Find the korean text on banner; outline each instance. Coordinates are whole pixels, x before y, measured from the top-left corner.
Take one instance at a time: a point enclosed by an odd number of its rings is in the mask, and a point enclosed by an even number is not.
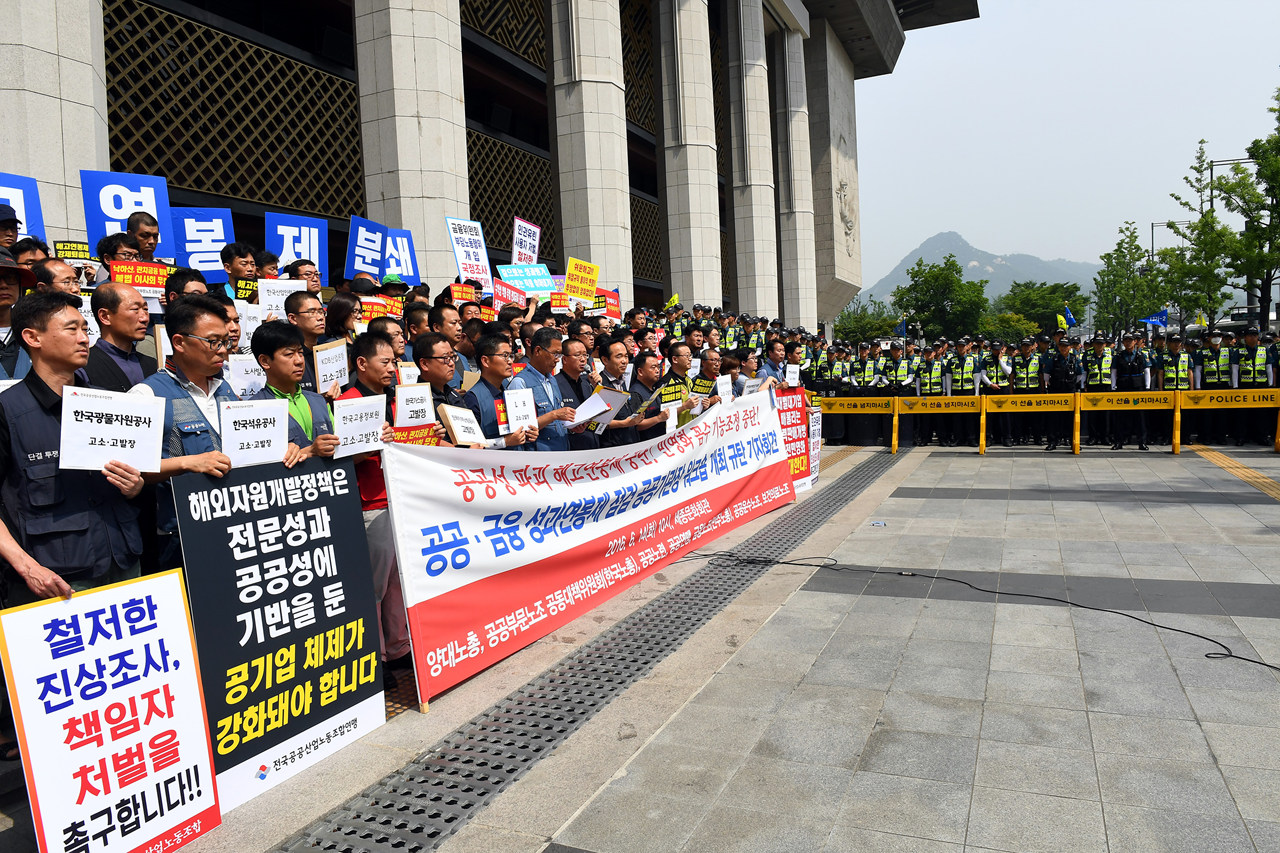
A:
[[[311,260],[317,267],[323,281],[327,273],[328,266],[328,224],[322,219],[282,213],[267,212],[264,217],[266,250],[274,253],[279,257],[281,269],[296,260]]]
[[[0,650],[18,734],[35,832],[42,851],[86,850],[176,850],[220,825],[220,811],[193,637],[180,570],[168,572],[8,610],[0,615]]]
[[[597,287],[595,294],[593,307],[590,313],[618,320],[622,320],[622,314],[620,306],[620,297],[617,291]]]
[[[537,264],[541,228],[535,224],[514,216],[511,256],[512,264]]]
[[[388,275],[397,275],[408,287],[416,287],[421,283],[412,235],[409,229],[386,228],[386,250],[383,269],[379,279]]]
[[[13,207],[19,221],[18,236],[22,238],[35,235],[46,241],[47,237],[37,183],[34,178],[7,173],[0,173],[0,203],[8,204]]]
[[[176,245],[173,255],[178,266],[194,268],[202,272],[208,283],[227,283],[228,276],[221,259],[221,250],[227,244],[235,241],[232,218],[230,209],[173,207],[172,211]]]
[[[446,217],[446,222],[460,278],[464,282],[470,279],[480,282],[484,291],[488,292],[492,291],[492,278],[482,226],[479,222]]]
[[[63,394],[59,467],[72,470],[100,470],[110,461],[117,461],[131,466],[142,473],[160,472],[162,438],[164,430],[165,405],[164,399],[81,387],[66,387]]]
[[[381,450],[383,446],[381,437],[385,414],[385,395],[334,400],[333,406],[334,430],[341,442],[334,457],[341,458],[361,453]]]
[[[196,638],[201,651],[200,668],[220,798],[225,810],[234,808],[341,749],[385,722],[378,633],[365,534],[352,463],[312,458],[288,470],[281,464],[233,469],[221,479],[191,473],[173,480]]]
[[[340,340],[318,345],[313,348],[315,377],[318,393],[326,393],[335,383],[341,388],[349,382],[349,365],[347,353],[347,344]]]
[[[110,264],[111,279],[122,284],[127,284],[137,289],[144,298],[157,299],[163,297],[165,282],[172,270],[167,264],[138,261],[132,262],[117,262]]]
[[[494,291],[494,304],[498,306],[509,304],[516,304],[523,307],[528,303],[524,291],[501,279],[495,279],[493,283]]]
[[[529,265],[501,265],[497,267],[500,278],[514,288],[518,288],[526,296],[546,297],[560,289],[545,264],[531,264]],[[497,295],[495,290],[495,300]]]
[[[781,424],[792,478],[797,491],[803,491],[811,486],[809,459],[808,415],[806,411],[806,399],[803,389],[794,388],[786,391],[775,391],[774,396],[777,403],[777,416]]]
[[[564,283],[564,292],[570,299],[575,300],[589,307],[594,305],[596,292],[600,273],[600,266],[575,258],[570,257],[567,262]]]
[[[94,246],[105,236],[125,231],[128,217],[135,212],[148,212],[157,219],[160,237],[155,250],[155,257],[172,257],[176,246],[172,228],[172,217],[165,178],[147,175],[81,170],[80,175],[88,243]]]
[[[778,419],[766,395],[715,406],[702,417],[665,438],[609,450],[530,454],[484,453],[449,448],[387,447],[383,456],[404,596],[408,611],[421,698],[437,694],[561,626],[722,533],[792,500],[794,492]]]
[[[232,465],[238,467],[279,462],[285,458],[288,442],[288,402],[283,398],[267,400],[246,400],[225,402],[220,405],[222,446]]]
[[[394,427],[410,427],[436,423],[436,417],[433,402],[432,389],[429,383],[401,383],[395,387]]]

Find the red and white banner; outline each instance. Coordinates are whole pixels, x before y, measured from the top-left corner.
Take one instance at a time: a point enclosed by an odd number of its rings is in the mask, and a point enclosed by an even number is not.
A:
[[[788,390],[774,392],[785,444],[785,450],[789,458],[789,468],[796,491],[804,491],[811,487],[809,434],[806,398],[804,390],[800,388],[793,388]]]
[[[621,448],[563,453],[457,449],[389,445],[382,454],[421,701],[425,701],[555,630],[692,550],[698,549],[725,532],[792,501],[795,494],[780,424],[768,393],[719,404],[669,436]]]

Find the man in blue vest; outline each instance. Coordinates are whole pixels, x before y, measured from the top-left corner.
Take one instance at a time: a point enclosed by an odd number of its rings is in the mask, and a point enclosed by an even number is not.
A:
[[[135,508],[129,501],[142,491],[143,476],[133,467],[112,460],[100,471],[63,470],[59,466],[63,388],[85,384],[74,375],[88,360],[87,324],[79,312],[80,297],[56,290],[27,295],[13,307],[12,328],[33,366],[23,380],[0,395],[0,494],[4,523],[0,525],[0,557],[17,577],[7,590],[6,607],[53,598],[138,576],[142,542]],[[0,680],[0,759],[18,759],[4,686]]]
[[[554,378],[555,368],[562,355],[562,344],[558,330],[554,328],[544,328],[537,331],[532,338],[528,366],[509,383],[508,390],[527,388],[532,390],[538,419],[538,430],[536,442],[524,449],[560,451],[570,450],[567,424],[577,416],[573,407],[565,405],[559,386]]]
[[[513,355],[511,343],[505,336],[490,335],[479,338],[475,350],[481,377],[466,393],[463,399],[467,407],[471,409],[489,443],[485,446],[492,449],[520,448],[537,440],[540,430],[536,427],[522,427],[504,435],[502,431],[507,426],[504,387],[511,379]],[[559,343],[558,332],[552,331]],[[537,335],[547,330],[539,329]]]

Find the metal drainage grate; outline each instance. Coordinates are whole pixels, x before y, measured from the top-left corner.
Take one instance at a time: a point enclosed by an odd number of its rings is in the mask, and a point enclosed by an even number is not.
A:
[[[732,553],[712,558],[707,565],[624,619],[445,738],[426,753],[320,819],[278,848],[282,851],[338,851],[342,853],[417,852],[435,849],[491,800],[586,723],[594,714],[650,671],[769,569],[772,563],[742,562],[740,556],[780,560],[888,470],[900,457],[885,452],[874,455],[737,546]]]

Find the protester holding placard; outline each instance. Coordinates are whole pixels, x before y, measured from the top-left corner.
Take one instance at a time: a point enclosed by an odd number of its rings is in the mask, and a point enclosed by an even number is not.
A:
[[[531,339],[528,366],[510,381],[510,388],[527,388],[533,391],[538,417],[538,436],[534,446],[525,448],[543,451],[567,451],[569,447],[567,423],[575,419],[575,410],[565,404],[561,391],[553,377],[556,366],[562,355],[562,344],[559,333],[556,329],[544,328],[537,331]]]
[[[662,388],[661,403],[666,404],[679,403],[677,414],[679,427],[691,422],[695,416],[692,411],[701,399],[693,394],[692,381],[690,374],[693,356],[690,345],[681,341],[676,341],[669,346],[668,355],[671,367],[661,379]]]
[[[448,384],[453,375],[456,355],[449,342],[444,336],[434,332],[426,332],[414,339],[413,348],[417,356],[417,366],[420,372],[418,381],[427,383],[431,386],[433,409],[437,423],[439,420],[439,408],[443,405],[466,408],[467,404],[462,394]],[[443,427],[439,427],[437,434],[443,434]]]
[[[603,387],[630,394],[631,389],[627,380],[628,369],[630,358],[625,342],[619,338],[614,338],[600,347],[603,366],[600,376],[601,383]],[[636,401],[632,397],[610,422],[600,439],[600,446],[605,447],[615,447],[638,442],[637,426],[643,421],[643,413],[635,410]]]
[[[160,538],[158,568],[164,571],[182,565],[181,547],[177,534],[177,519],[168,480],[179,474],[195,472],[220,477],[230,470],[231,462],[222,452],[219,404],[238,399],[230,387],[221,379],[221,371],[228,348],[226,313],[222,306],[204,294],[184,296],[166,310],[166,328],[173,354],[160,370],[131,389],[129,393],[158,396],[166,400],[161,469],[158,475],[147,475],[148,483],[157,483],[157,531]]]
[[[395,678],[390,669],[410,666],[409,635],[397,566],[380,453],[367,453],[353,456],[367,537],[374,593],[377,604],[379,632],[384,659],[388,665],[383,674],[387,689],[395,689]],[[391,340],[384,335],[370,331],[359,337],[354,345],[355,372],[350,386],[338,399],[355,399],[380,396],[385,397],[395,375],[396,360]],[[385,405],[387,420],[383,427],[383,440],[388,443],[394,438],[390,422],[394,419],[392,405],[389,400]]]
[[[107,281],[95,288],[90,299],[90,305],[100,331],[100,336],[96,344],[90,348],[87,365],[77,373],[92,387],[119,392],[126,392],[159,369],[155,358],[137,353],[137,346],[146,336],[149,317],[146,301],[136,289],[128,285]]]
[[[472,411],[480,425],[484,436],[491,441],[490,447],[509,448],[519,448],[538,439],[540,428],[519,428],[503,436],[502,428],[506,423],[504,387],[512,377],[512,348],[509,341],[500,336],[485,336],[478,341],[476,350],[480,369],[480,378],[464,396],[465,406]]]
[[[129,263],[141,260],[140,247],[137,240],[133,236],[123,232],[107,235],[99,240],[95,248],[98,257],[102,262],[95,273],[95,282],[107,281],[111,276],[110,265],[117,262]]]
[[[20,379],[25,377],[31,368],[31,361],[26,349],[21,346],[21,338],[12,331],[11,312],[21,293],[34,287],[35,277],[30,270],[17,264],[7,250],[0,248],[0,380]]]
[[[251,399],[284,399],[289,403],[289,443],[300,451],[292,461],[286,456],[286,465],[312,456],[333,457],[340,441],[334,433],[332,416],[325,398],[302,387],[302,379],[305,369],[305,349],[303,332],[298,327],[281,321],[261,324],[254,334],[251,343],[252,353],[265,372],[266,386]]]
[[[595,384],[587,373],[591,359],[588,348],[581,339],[572,337],[563,344],[563,353],[560,372],[554,376],[563,400],[577,408],[594,394]],[[600,439],[594,432],[586,429],[587,423],[569,430],[568,443],[569,450],[594,450],[600,448]]]
[[[631,408],[643,416],[641,421],[636,425],[637,439],[641,442],[660,437],[666,433],[666,422],[670,416],[670,411],[662,408],[660,390],[662,371],[662,361],[656,353],[646,350],[637,355],[633,364],[633,380],[631,386]]]
[[[236,281],[256,281],[258,277],[258,271],[255,257],[255,248],[248,243],[234,242],[224,245],[220,251],[220,259],[227,276],[227,283],[224,288],[230,297],[236,298]]]
[[[475,368],[461,352],[464,337],[461,319],[458,311],[451,304],[437,305],[430,309],[428,323],[431,331],[444,335],[459,356],[454,367],[454,375],[448,384],[456,389],[461,389],[464,373]]]
[[[317,392],[313,351],[325,329],[325,309],[317,296],[308,291],[294,291],[284,301],[284,309],[288,322],[300,329],[303,339],[304,372],[300,383],[303,390]],[[327,398],[330,394],[336,398],[339,388],[330,388],[323,391]]]

